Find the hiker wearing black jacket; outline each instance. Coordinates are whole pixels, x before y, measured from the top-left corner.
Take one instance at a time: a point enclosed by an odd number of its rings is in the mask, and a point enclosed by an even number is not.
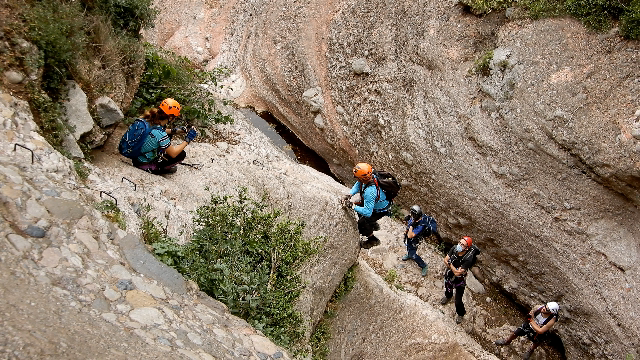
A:
[[[474,260],[474,250],[472,247],[472,238],[468,236],[463,236],[457,245],[451,248],[447,256],[443,260],[446,267],[445,276],[445,296],[441,299],[441,304],[446,304],[453,296],[455,291],[456,323],[462,323],[466,310],[462,300],[466,284],[467,271],[473,266]]]
[[[495,344],[499,346],[504,346],[509,344],[517,337],[526,335],[533,343],[527,353],[524,354],[523,359],[529,359],[533,352],[540,344],[548,339],[548,332],[557,321],[558,317],[559,305],[555,302],[549,302],[544,305],[537,305],[530,311],[527,317],[527,321],[513,331],[513,333],[506,339],[502,339],[495,341]]]

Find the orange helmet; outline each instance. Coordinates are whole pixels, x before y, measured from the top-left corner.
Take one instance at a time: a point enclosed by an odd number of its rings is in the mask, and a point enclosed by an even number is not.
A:
[[[471,247],[472,243],[472,238],[468,236],[464,236],[463,238],[462,236],[462,241],[463,239],[466,243],[467,248]]]
[[[159,106],[161,110],[162,110],[168,115],[180,116],[181,105],[175,100],[171,98],[167,98],[161,102],[160,106]]]
[[[373,173],[373,169],[370,164],[364,163],[357,163],[353,169],[354,176],[360,181],[363,182],[368,182],[372,179]]]

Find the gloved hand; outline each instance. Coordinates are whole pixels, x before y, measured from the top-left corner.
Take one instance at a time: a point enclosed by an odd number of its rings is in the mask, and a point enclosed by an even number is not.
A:
[[[189,143],[194,140],[197,136],[198,134],[195,128],[191,128],[188,132],[186,136],[186,141]]]

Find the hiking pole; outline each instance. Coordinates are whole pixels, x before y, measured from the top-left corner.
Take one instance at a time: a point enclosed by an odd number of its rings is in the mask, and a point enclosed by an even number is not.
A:
[[[178,163],[185,166],[188,166],[194,168],[198,170],[200,170],[202,166],[202,164],[194,164],[184,163],[180,162],[182,163]]]

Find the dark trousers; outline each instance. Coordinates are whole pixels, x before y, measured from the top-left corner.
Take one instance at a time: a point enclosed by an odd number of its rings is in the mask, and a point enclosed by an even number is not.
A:
[[[455,288],[455,303],[456,311],[457,315],[462,316],[466,315],[466,310],[462,300],[466,284],[466,279],[463,277],[454,277],[452,280],[445,279],[445,295],[447,298],[451,298]]]
[[[427,266],[425,262],[423,260],[417,253],[417,251],[419,243],[419,238],[418,240],[412,239],[408,239],[405,234],[408,257],[414,260],[420,268],[424,268]]]
[[[136,167],[154,174],[161,174],[166,173],[168,169],[174,166],[183,161],[186,157],[186,153],[183,149],[175,158],[173,158],[166,154],[155,159],[148,163],[142,163],[136,160],[133,161],[133,165]]]
[[[381,212],[373,212],[370,217],[366,217],[359,214],[358,226],[358,230],[361,235],[368,237],[372,235],[374,230],[378,230],[379,228],[377,221],[383,217],[388,215],[388,211],[383,211]]]

